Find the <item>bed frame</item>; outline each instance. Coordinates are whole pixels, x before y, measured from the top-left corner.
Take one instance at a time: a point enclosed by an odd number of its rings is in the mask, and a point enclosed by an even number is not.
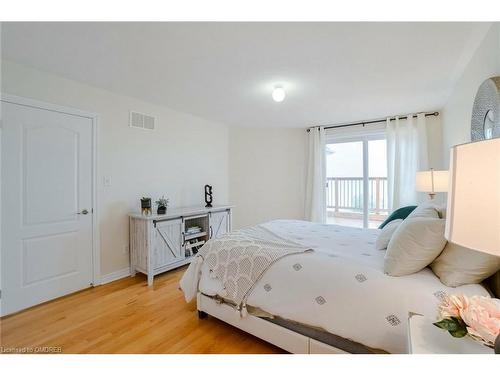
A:
[[[291,353],[300,354],[351,354],[349,352],[317,340],[313,338],[282,326],[260,317],[249,315],[241,319],[240,312],[232,306],[198,292],[197,297],[197,303],[198,315],[201,320],[209,315],[214,317],[257,337]],[[500,271],[489,279],[487,284],[498,298],[500,293]],[[384,351],[373,350],[372,353],[380,353]]]
[[[214,299],[199,293],[197,295],[197,306],[199,318],[206,318],[207,314],[225,322],[270,343],[291,353],[300,354],[349,354],[348,352],[324,343],[258,317],[251,315],[241,318],[240,313],[231,306],[219,302]]]

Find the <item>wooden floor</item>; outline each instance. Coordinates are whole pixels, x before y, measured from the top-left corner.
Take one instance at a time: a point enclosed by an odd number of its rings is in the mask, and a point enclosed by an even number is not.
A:
[[[182,292],[178,290],[178,282],[185,268],[155,277],[154,286],[148,288],[145,276],[139,274],[133,278],[129,277],[112,283],[85,290],[35,307],[7,317],[0,320],[0,347],[11,348],[60,347],[63,353],[270,353],[282,353],[282,350],[235,328],[212,317],[202,320],[198,320],[195,303],[186,304]]]

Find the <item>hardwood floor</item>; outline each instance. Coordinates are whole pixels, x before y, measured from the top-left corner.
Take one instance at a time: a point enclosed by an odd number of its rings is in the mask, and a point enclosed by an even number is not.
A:
[[[283,353],[282,350],[214,318],[198,320],[195,303],[186,304],[182,293],[178,288],[178,282],[185,268],[155,277],[154,287],[147,287],[146,277],[139,274],[133,278],[129,277],[112,283],[85,290],[29,309],[0,320],[0,347],[11,348],[60,347],[63,353],[243,353]]]

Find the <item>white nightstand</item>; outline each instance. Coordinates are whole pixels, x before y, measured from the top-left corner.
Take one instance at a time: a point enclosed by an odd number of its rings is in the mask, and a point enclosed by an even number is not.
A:
[[[494,354],[494,350],[482,345],[468,337],[460,338],[453,338],[447,331],[440,329],[432,324],[435,321],[421,315],[417,315],[410,313],[408,320],[408,329],[409,353],[414,354]]]

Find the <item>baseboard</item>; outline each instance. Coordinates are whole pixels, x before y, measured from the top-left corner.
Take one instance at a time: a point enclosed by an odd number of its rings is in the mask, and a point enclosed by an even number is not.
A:
[[[123,269],[106,274],[101,276],[100,283],[101,285],[109,283],[129,276],[131,275],[129,267]]]

